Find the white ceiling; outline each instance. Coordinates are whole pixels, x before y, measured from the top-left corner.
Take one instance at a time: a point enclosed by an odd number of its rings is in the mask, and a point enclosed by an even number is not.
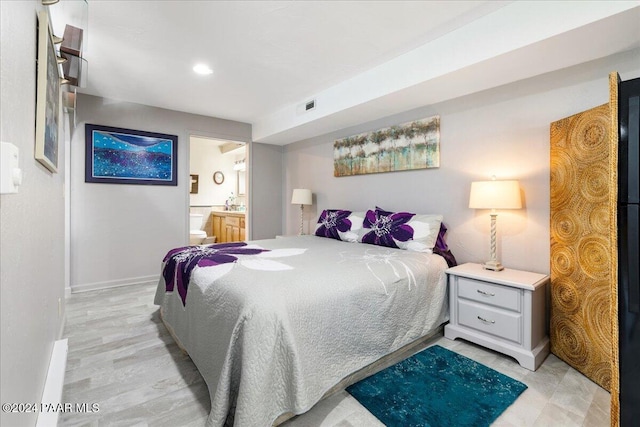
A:
[[[400,112],[601,57],[640,46],[640,1],[545,2],[459,1],[89,1],[85,57],[89,63],[88,85],[79,92],[186,112],[252,123],[254,141],[285,144]],[[74,19],[55,16],[54,8],[67,13],[71,2],[82,4],[76,0],[65,0],[51,8],[54,26]],[[197,63],[205,63],[214,70],[210,76],[196,75],[191,68]],[[317,99],[317,109],[303,114],[299,106],[310,99]]]

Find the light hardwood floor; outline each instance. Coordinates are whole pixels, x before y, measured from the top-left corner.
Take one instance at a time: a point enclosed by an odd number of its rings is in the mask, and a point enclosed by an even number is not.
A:
[[[152,304],[156,285],[147,284],[74,294],[67,301],[67,318],[64,336],[69,339],[69,352],[62,401],[69,403],[98,403],[100,411],[91,413],[62,413],[59,422],[59,426],[203,426],[209,410],[209,395],[204,381],[189,357],[178,348],[159,318],[158,308]],[[493,426],[583,426],[604,427],[609,425],[609,393],[551,354],[535,373],[521,367],[511,358],[460,340],[452,341],[440,336],[428,343],[440,345],[475,360],[526,384],[528,388],[508,410],[495,422]],[[285,427],[365,427],[383,425],[347,393],[342,391],[317,404],[312,410],[285,423]]]

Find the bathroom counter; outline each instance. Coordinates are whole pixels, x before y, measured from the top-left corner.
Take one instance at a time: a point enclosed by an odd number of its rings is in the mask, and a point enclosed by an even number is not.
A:
[[[214,210],[211,213],[212,235],[216,236],[216,243],[222,243],[244,241],[246,238],[245,224],[246,212]]]
[[[212,213],[218,214],[222,214],[232,216],[236,216],[240,217],[240,216],[244,217],[246,215],[246,211],[227,211],[220,209],[212,209]]]

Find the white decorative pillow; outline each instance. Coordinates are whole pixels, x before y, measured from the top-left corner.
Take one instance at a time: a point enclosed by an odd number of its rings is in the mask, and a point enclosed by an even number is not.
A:
[[[420,252],[431,252],[436,243],[440,228],[440,225],[443,219],[443,215],[437,215],[417,214],[406,224],[414,229],[414,234],[413,239],[406,242],[399,242],[398,246],[403,249]]]

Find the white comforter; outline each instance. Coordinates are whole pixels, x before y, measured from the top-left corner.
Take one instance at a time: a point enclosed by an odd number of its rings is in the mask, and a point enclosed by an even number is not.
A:
[[[166,293],[164,279],[160,280],[154,303],[161,306],[165,321],[186,349],[208,385],[212,403],[207,426],[222,426],[235,406],[234,426],[270,426],[279,415],[289,412],[303,413],[319,401],[325,392],[346,376],[426,334],[448,319],[445,270],[448,266],[441,256],[310,236],[296,237],[249,242],[249,246],[269,250],[255,255],[233,255],[238,261],[193,269],[184,307],[177,291]]]

